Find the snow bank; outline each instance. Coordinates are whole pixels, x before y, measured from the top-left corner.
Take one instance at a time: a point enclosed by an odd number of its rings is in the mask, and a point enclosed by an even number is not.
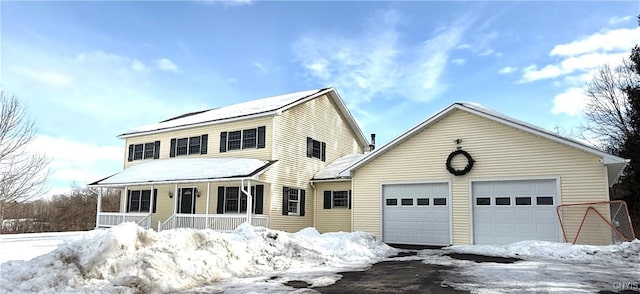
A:
[[[126,223],[108,230],[95,231],[77,240],[62,245],[49,254],[26,261],[12,261],[0,265],[0,292],[38,292],[42,293],[114,291],[124,293],[144,292],[149,293],[173,292],[211,284],[236,277],[260,276],[290,272],[323,271],[334,272],[365,267],[397,252],[370,234],[360,232],[350,233],[332,233],[320,234],[314,229],[306,229],[296,233],[290,233],[251,226],[245,223],[232,233],[222,233],[209,230],[182,229],[157,232],[146,230],[132,223]]]
[[[574,245],[567,243],[560,243],[540,241],[525,241],[504,245],[484,245],[462,246],[450,246],[445,249],[459,253],[477,254],[481,255],[507,257],[512,257],[530,260],[542,259],[545,260],[555,260],[590,263],[601,263],[640,264],[640,240],[636,239],[635,240],[615,245],[603,246],[581,245]]]

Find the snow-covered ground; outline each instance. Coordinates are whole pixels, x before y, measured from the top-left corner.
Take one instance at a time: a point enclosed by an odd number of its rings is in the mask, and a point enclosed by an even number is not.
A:
[[[591,293],[606,290],[616,292],[626,290],[640,291],[640,240],[616,245],[602,246],[575,245],[540,241],[526,241],[505,245],[452,246],[437,250],[420,250],[416,256],[400,258],[410,260],[421,260],[425,263],[452,266],[451,270],[447,271],[443,284],[458,289],[477,293]],[[478,262],[456,259],[447,255],[452,253],[481,255],[523,259],[514,263]]]
[[[246,292],[248,283],[254,289],[262,280],[262,292],[281,291],[286,280],[304,280],[315,286],[330,285],[340,278],[335,272],[360,269],[396,253],[397,249],[391,248],[370,234],[360,232],[348,233],[341,232],[321,234],[311,227],[294,234],[243,224],[233,233],[222,233],[209,230],[180,229],[157,232],[144,229],[132,223],[126,223],[108,230],[98,230],[81,234],[80,238],[62,244],[50,253],[25,261],[9,261],[0,265],[0,292],[30,292],[49,293],[72,292],[166,293],[208,287],[208,291],[227,288],[231,292]],[[19,243],[13,243],[14,250],[21,250]]]
[[[287,281],[298,280],[307,281],[313,288],[333,284],[342,277],[337,272],[362,269],[381,260],[419,260],[427,264],[444,265],[452,267],[441,274],[444,285],[477,293],[519,293],[523,292],[588,293],[604,290],[616,291],[629,290],[640,291],[640,240],[609,246],[588,246],[536,241],[528,241],[500,246],[453,246],[437,250],[419,250],[416,256],[390,257],[399,251],[389,247],[373,236],[365,233],[334,233],[320,234],[310,227],[295,234],[244,225],[232,233],[184,229],[157,232],[143,229],[133,224],[124,224],[111,229],[86,232],[0,235],[0,292],[32,293],[86,292],[153,293],[168,292],[201,293],[221,292],[228,293],[314,293],[312,289],[295,289],[284,285]],[[523,259],[514,263],[476,262],[450,258],[451,253],[474,254]]]

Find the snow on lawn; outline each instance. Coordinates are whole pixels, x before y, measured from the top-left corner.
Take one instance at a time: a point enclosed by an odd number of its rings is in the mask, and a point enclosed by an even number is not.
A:
[[[277,276],[290,273],[303,281],[306,277],[310,283],[319,286],[334,282],[336,272],[363,268],[397,252],[370,234],[360,232],[350,233],[341,232],[320,234],[315,229],[309,228],[296,233],[290,233],[242,224],[235,232],[223,233],[207,230],[180,229],[157,232],[144,229],[132,223],[126,223],[108,230],[97,230],[84,235],[80,239],[63,244],[50,253],[27,261],[10,261],[0,265],[0,292],[46,292],[50,293],[69,292],[146,292],[157,293],[181,291],[241,278]]]
[[[419,252],[417,258],[426,263],[453,266],[453,268],[446,271],[446,277],[443,284],[457,289],[471,291],[477,293],[512,293],[535,292],[584,293],[597,292],[603,290],[613,291],[632,290],[640,290],[640,239],[616,245],[602,246],[576,245],[538,241],[526,241],[505,245],[450,246],[439,250],[424,250]],[[473,261],[459,260],[446,256],[451,253],[472,254],[523,259],[512,263],[499,263],[491,262],[477,263]]]
[[[12,234],[0,234],[0,263],[12,260],[28,260],[43,254],[49,253],[65,242],[77,239],[89,232],[83,231],[79,231],[75,232],[58,232],[36,233]]]

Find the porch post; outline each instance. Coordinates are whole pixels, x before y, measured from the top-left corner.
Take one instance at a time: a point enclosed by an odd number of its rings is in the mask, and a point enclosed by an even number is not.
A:
[[[251,220],[252,212],[252,198],[250,186],[250,179],[247,179],[247,202],[247,221],[250,225],[252,224]]]
[[[125,186],[124,188],[125,195],[124,197],[125,201],[122,201],[121,205],[122,217],[122,223],[126,222],[125,221],[126,210],[128,197],[127,198],[128,192],[128,186]]]
[[[154,194],[155,188],[154,190],[155,186],[153,183],[151,186],[150,200],[149,215],[151,215],[153,214],[154,200],[155,192]],[[149,227],[151,227],[151,219],[149,219]]]
[[[177,214],[178,209],[178,184],[176,183],[174,187],[174,208],[173,213],[174,215]],[[176,224],[175,226],[176,221],[176,217],[173,217],[173,227],[175,230]]]
[[[96,226],[94,227],[98,228],[99,226],[100,214],[101,210],[102,192],[102,188],[100,187],[99,186],[98,191],[97,205],[96,218]]]
[[[209,216],[210,195],[210,182],[207,182],[207,197],[206,201],[205,218],[205,229],[207,229],[209,228],[209,224],[208,220]]]

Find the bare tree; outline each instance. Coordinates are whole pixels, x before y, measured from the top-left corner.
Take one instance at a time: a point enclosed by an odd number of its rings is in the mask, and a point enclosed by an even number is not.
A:
[[[24,202],[41,195],[45,192],[45,183],[49,174],[48,166],[50,161],[42,154],[35,153],[28,149],[28,145],[34,141],[36,129],[33,122],[27,115],[23,107],[15,96],[7,97],[4,92],[0,92],[0,224],[4,219],[5,211],[18,203]]]
[[[625,59],[621,65],[614,67],[607,65],[602,66],[591,80],[586,84],[585,92],[589,99],[586,105],[585,114],[587,123],[581,127],[582,137],[594,143],[599,147],[604,150],[618,154],[620,146],[622,146],[629,135],[633,132],[628,115],[630,107],[625,90],[637,78],[637,74],[633,71],[629,60]]]

